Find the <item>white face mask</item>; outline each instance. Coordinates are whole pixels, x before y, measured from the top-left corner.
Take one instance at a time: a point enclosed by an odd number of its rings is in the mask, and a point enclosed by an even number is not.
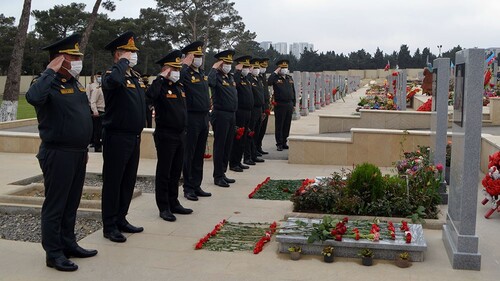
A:
[[[97,83],[101,84],[102,81],[102,77],[97,77],[96,79]]]
[[[193,67],[198,68],[201,66],[203,61],[202,62],[202,57],[195,57],[193,60],[192,65]]]
[[[175,83],[176,82],[180,79],[180,71],[171,71],[169,76],[169,80],[170,80]]]
[[[288,74],[289,73],[288,70],[289,72],[288,68],[283,68],[280,70],[280,74],[283,75],[283,76]]]
[[[83,67],[83,64],[81,60],[77,61],[70,61],[71,68],[69,69],[65,68],[69,73],[72,76],[76,78],[80,73]]]
[[[260,68],[260,72],[261,74],[266,73],[267,68]]]
[[[258,76],[260,72],[260,69],[256,68],[252,69],[252,72],[251,72],[253,76]]]
[[[231,71],[232,67],[232,65],[230,64],[223,64],[222,69],[222,71],[226,74],[227,74]]]
[[[136,64],[137,66],[138,60],[138,56],[136,52],[132,53],[131,52],[131,56],[129,62],[129,67],[131,67],[131,68],[135,66]]]
[[[241,72],[241,73],[243,76],[247,76],[249,74],[250,70],[249,68],[243,68]]]

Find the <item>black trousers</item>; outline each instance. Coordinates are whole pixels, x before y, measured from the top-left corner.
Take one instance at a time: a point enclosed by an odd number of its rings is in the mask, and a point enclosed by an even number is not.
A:
[[[92,116],[93,124],[93,129],[92,142],[94,145],[95,149],[101,149],[102,145],[102,116],[105,112],[99,112],[99,116]]]
[[[214,110],[212,113],[212,124],[214,132],[214,139],[213,158],[214,170],[213,175],[214,179],[219,179],[224,177],[227,170],[229,159],[231,149],[235,132],[235,113],[233,112]]]
[[[185,193],[189,193],[201,189],[201,185],[203,177],[204,155],[209,131],[208,126],[208,114],[205,112],[188,112],[188,123],[184,154],[183,177],[184,182],[183,187]]]
[[[157,206],[160,212],[170,209],[179,205],[178,196],[179,181],[183,166],[184,148],[185,140],[186,136],[184,132],[180,133],[166,132],[162,131],[157,128],[154,134],[154,139],[157,152],[157,160],[155,184],[155,195]]]
[[[63,250],[77,247],[76,238],[74,232],[77,211],[80,201],[86,172],[87,152],[75,152],[44,148],[42,144],[37,157],[44,176],[45,198],[41,213],[41,225],[42,245],[48,258],[55,258],[63,255]]]
[[[146,104],[146,128],[152,128],[152,115],[153,109],[151,105]]]
[[[255,143],[256,147],[262,149],[262,142],[267,130],[267,125],[269,118],[270,117],[266,115],[264,119],[261,120],[259,134],[258,132],[258,136],[255,140]]]
[[[248,138],[246,143],[245,146],[244,158],[245,160],[254,159],[257,157],[256,152],[257,152],[257,148],[255,142],[260,132],[260,126],[262,115],[262,108],[260,107],[254,107],[251,114],[251,118],[249,128],[249,130],[253,132],[253,134],[248,134]]]
[[[117,229],[118,225],[127,224],[126,217],[128,212],[136,181],[140,152],[140,135],[124,134],[116,134],[103,129],[103,173],[102,208],[103,231],[106,233]]]
[[[290,130],[292,118],[293,110],[293,106],[290,101],[290,103],[279,104],[275,106],[274,110],[275,112],[275,135],[276,145],[286,145]]]
[[[241,162],[245,148],[248,139],[248,135],[251,118],[251,110],[245,110],[239,109],[236,113],[236,127],[241,128],[245,128],[243,134],[240,139],[234,139],[232,148],[231,152],[229,165],[232,167],[238,166]]]

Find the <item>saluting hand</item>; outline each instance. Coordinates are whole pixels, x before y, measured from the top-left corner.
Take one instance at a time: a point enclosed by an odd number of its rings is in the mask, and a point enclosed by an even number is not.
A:
[[[62,56],[58,56],[51,61],[47,66],[47,69],[49,69],[49,68],[55,71],[56,72],[58,72],[62,66],[62,65],[65,60],[64,56],[60,55]]]
[[[219,69],[223,63],[223,61],[221,60],[215,63],[214,64],[212,68],[217,69]]]
[[[171,71],[171,68],[167,68],[166,70],[161,72],[160,75],[164,77],[164,78],[168,78]]]
[[[274,72],[274,73],[279,74],[279,73],[281,69],[281,67],[278,67]]]
[[[243,67],[243,64],[237,64],[235,67],[235,69],[241,71]]]
[[[192,54],[189,54],[184,58],[182,63],[188,65],[188,66],[191,65],[194,59],[194,54],[190,53]]]

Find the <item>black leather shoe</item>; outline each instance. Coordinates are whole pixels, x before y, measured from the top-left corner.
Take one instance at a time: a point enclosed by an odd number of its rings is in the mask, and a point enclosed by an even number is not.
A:
[[[260,148],[256,150],[261,154],[264,155],[270,154],[267,152],[262,150],[262,148]]]
[[[283,147],[281,145],[277,145],[277,151],[283,151]]]
[[[51,268],[55,268],[56,270],[63,271],[76,271],[78,268],[78,266],[70,260],[69,260],[64,256],[59,256],[61,257],[53,258],[46,258],[46,266]]]
[[[178,205],[176,207],[170,208],[171,212],[175,214],[185,214],[183,215],[191,214],[193,211],[194,210],[187,208],[182,207],[184,206]]]
[[[285,145],[282,146],[284,150],[285,149],[289,149],[289,146],[285,144]]]
[[[196,194],[192,192],[185,192],[184,195],[185,198],[191,201],[198,201],[198,198]]]
[[[212,194],[208,192],[203,191],[200,187],[198,190],[195,190],[195,194],[199,197],[208,197],[212,196]]]
[[[243,169],[242,168],[238,166],[233,166],[235,167],[230,167],[230,170],[236,172],[243,172]]]
[[[161,211],[159,215],[163,220],[169,221],[171,222],[176,221],[176,217],[168,210],[164,210],[166,211]]]
[[[239,166],[241,169],[249,169],[249,166],[244,165],[240,163]]]
[[[226,182],[230,184],[230,183],[234,183],[237,181],[235,179],[231,179],[226,177],[225,175],[223,178]]]
[[[75,247],[77,248],[67,249],[63,250],[63,252],[66,258],[74,257],[81,258],[86,258],[95,256],[98,252],[97,250],[91,250],[93,249],[88,250],[83,248],[79,246]]]
[[[261,158],[255,157],[257,158],[255,158],[251,160],[257,163],[261,163],[265,162],[265,160]]]
[[[256,163],[254,161],[250,160],[244,160],[243,163],[247,165],[256,165]]]
[[[221,187],[230,187],[230,185],[222,178],[218,179],[216,179],[214,180],[214,184]]]
[[[127,223],[123,225],[118,225],[118,227],[119,231],[127,233],[138,233],[143,231],[145,229],[142,227],[138,227],[134,226],[129,223]]]
[[[103,234],[103,236],[113,242],[122,243],[126,241],[127,240],[125,236],[117,230],[114,230],[114,231],[106,233],[105,231]]]

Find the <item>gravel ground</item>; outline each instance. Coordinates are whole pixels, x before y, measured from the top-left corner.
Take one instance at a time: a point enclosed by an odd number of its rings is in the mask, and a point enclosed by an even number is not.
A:
[[[139,176],[137,179],[135,187],[145,193],[154,193],[155,191],[155,181],[154,177],[147,177]],[[84,184],[85,186],[89,186],[102,187],[102,179],[99,175],[98,177],[87,177]]]
[[[40,214],[16,214],[0,213],[0,239],[13,240],[19,241],[34,242],[38,243],[41,242],[41,231]],[[88,218],[78,218],[75,227],[75,233],[78,241],[96,231],[102,228],[102,223],[100,219]]]

